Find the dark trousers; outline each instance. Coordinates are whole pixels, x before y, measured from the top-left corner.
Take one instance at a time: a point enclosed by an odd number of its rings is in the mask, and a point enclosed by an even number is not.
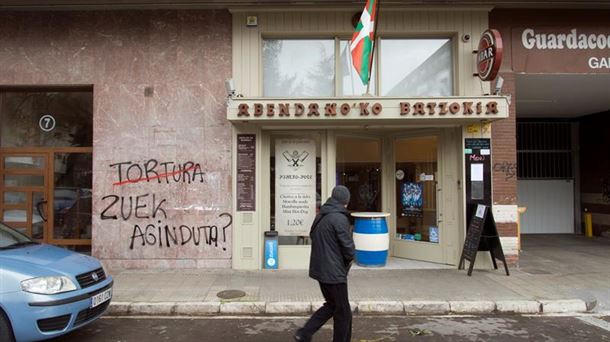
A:
[[[324,305],[315,312],[307,322],[303,328],[299,330],[299,334],[304,337],[306,341],[310,340],[312,335],[317,331],[332,317],[333,319],[333,342],[348,342],[351,340],[352,324],[352,315],[348,297],[347,283],[337,284],[327,284],[319,282],[319,284],[323,295],[325,299]]]

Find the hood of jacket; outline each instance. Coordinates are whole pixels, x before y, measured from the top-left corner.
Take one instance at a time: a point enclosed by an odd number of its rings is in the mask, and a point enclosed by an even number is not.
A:
[[[348,212],[347,208],[338,201],[331,197],[322,206],[319,213],[323,215],[331,213],[342,213],[348,216],[349,216],[349,212]]]

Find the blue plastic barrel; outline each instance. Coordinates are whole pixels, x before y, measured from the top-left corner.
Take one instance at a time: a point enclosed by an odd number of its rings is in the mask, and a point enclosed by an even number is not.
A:
[[[355,222],[353,235],[355,246],[355,260],[358,265],[366,267],[382,267],[386,265],[388,255],[389,243],[389,236],[386,218],[391,214],[376,212],[362,212],[360,213],[351,213],[355,218]]]

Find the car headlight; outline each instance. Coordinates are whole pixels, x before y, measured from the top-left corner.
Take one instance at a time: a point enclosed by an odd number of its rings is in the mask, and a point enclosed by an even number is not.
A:
[[[66,292],[76,290],[75,284],[68,278],[64,276],[50,276],[46,277],[43,277],[28,279],[21,282],[21,286],[22,290],[27,292],[39,294],[54,294]]]

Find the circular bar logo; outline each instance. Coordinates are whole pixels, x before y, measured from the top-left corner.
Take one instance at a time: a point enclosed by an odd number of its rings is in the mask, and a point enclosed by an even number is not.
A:
[[[484,81],[492,81],[496,76],[502,61],[503,49],[502,39],[500,33],[494,29],[484,31],[479,42],[477,53],[477,66],[479,78]]]

